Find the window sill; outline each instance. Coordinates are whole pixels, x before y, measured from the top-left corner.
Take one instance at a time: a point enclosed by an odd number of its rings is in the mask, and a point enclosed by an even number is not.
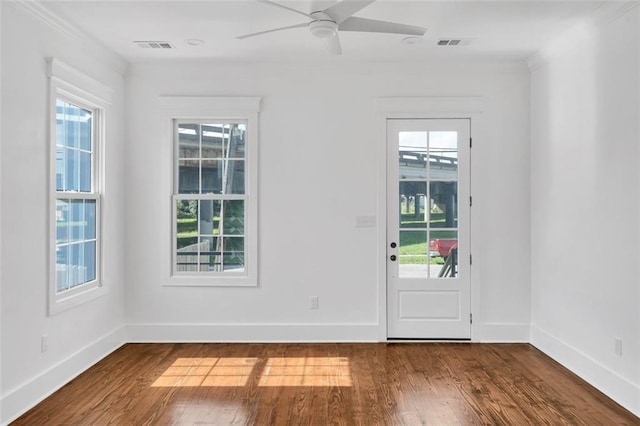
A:
[[[93,286],[90,288],[67,295],[61,296],[53,296],[49,304],[49,316],[52,316],[93,300],[99,297],[104,296],[107,292],[105,286],[99,285],[101,286]]]
[[[258,287],[257,279],[253,277],[241,276],[236,277],[208,276],[175,275],[170,277],[161,284],[165,287]]]

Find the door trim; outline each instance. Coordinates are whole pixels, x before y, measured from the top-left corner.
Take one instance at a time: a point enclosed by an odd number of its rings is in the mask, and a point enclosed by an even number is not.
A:
[[[387,326],[387,249],[386,245],[387,233],[387,131],[386,127],[388,119],[470,119],[471,133],[474,140],[474,146],[482,145],[484,139],[482,114],[484,110],[484,99],[480,97],[389,97],[375,99],[378,164],[377,164],[378,176],[377,180],[378,192],[377,215],[378,230],[377,237],[378,315],[378,341],[383,342],[388,341]],[[470,286],[471,312],[476,314],[476,319],[471,325],[471,341],[476,341],[476,332],[481,317],[478,294],[479,283],[477,277],[472,272]],[[473,209],[470,213],[470,233],[471,237],[470,250],[475,254],[474,259],[475,270],[481,260],[481,256],[474,243],[475,228],[473,218]],[[473,162],[470,162],[470,179],[473,175]],[[470,190],[473,191],[473,182],[471,181]]]

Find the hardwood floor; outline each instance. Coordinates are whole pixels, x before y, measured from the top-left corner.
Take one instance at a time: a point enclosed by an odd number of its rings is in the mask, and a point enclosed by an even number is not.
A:
[[[322,425],[329,424],[354,425],[536,425],[540,424],[597,425],[640,425],[639,419],[528,344],[407,343],[373,344],[129,344],[122,347],[15,421],[13,425]]]

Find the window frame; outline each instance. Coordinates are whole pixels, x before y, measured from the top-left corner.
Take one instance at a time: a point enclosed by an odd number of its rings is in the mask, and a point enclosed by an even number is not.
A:
[[[170,138],[170,161],[172,173],[170,183],[171,214],[170,253],[167,277],[163,284],[167,286],[187,287],[191,286],[202,287],[258,287],[258,131],[258,116],[260,109],[261,98],[253,97],[194,97],[160,96],[160,106],[164,113],[164,121],[167,127],[165,132]],[[244,272],[230,271],[176,271],[177,249],[177,216],[176,201],[185,195],[198,200],[206,199],[226,200],[241,199],[245,201],[244,218]],[[177,133],[178,123],[208,124],[229,123],[242,123],[246,125],[245,153],[245,194],[241,196],[237,194],[226,194],[225,198],[203,194],[178,194],[178,142]]]
[[[104,180],[103,153],[106,135],[105,130],[106,107],[110,104],[111,89],[57,59],[53,58],[48,60],[49,94],[49,174],[49,269],[48,292],[48,315],[55,315],[106,294],[102,273],[104,267],[103,260],[103,237],[102,239]],[[96,244],[95,255],[95,279],[61,292],[57,291],[57,259],[56,255],[57,241],[57,203],[58,199],[77,200],[95,200],[96,218],[95,240]],[[89,192],[69,191],[57,191],[57,126],[57,100],[59,100],[92,112],[91,187]]]

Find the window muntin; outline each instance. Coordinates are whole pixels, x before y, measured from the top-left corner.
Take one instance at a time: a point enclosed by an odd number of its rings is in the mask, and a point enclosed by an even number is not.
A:
[[[174,186],[175,207],[174,212],[174,275],[246,276],[247,253],[245,249],[247,240],[245,221],[249,211],[249,194],[246,177],[247,147],[247,121],[241,120],[181,120],[175,122],[176,170]]]
[[[54,290],[56,299],[67,297],[75,293],[98,285],[99,271],[99,225],[100,203],[96,179],[96,137],[98,133],[94,124],[100,113],[99,109],[90,107],[57,95],[55,103],[55,177],[55,210],[53,224],[55,231],[55,259]]]

